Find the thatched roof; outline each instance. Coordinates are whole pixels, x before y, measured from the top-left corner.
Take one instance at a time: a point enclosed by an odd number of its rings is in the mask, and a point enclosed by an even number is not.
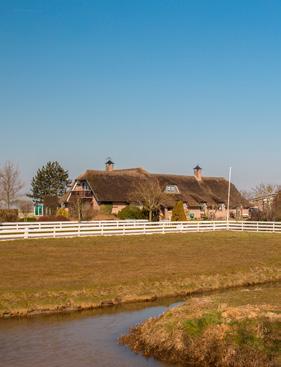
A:
[[[179,188],[179,193],[170,193],[166,195],[165,203],[167,207],[173,207],[176,201],[181,200],[188,203],[189,207],[197,207],[206,202],[209,207],[222,203],[227,204],[228,185],[228,181],[221,177],[203,177],[200,182],[193,176],[186,176],[167,174],[151,174],[141,168],[114,170],[110,172],[94,170],[88,170],[77,178],[77,180],[87,180],[91,187],[98,202],[103,203],[131,203],[134,191],[139,184],[148,180],[158,180],[161,188],[164,191],[167,185],[175,185]],[[242,205],[247,208],[248,203],[241,195],[233,184],[231,186],[231,200],[230,207],[235,208]]]

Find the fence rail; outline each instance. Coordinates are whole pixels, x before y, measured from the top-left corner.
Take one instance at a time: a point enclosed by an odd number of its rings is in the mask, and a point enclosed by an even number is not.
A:
[[[149,222],[145,220],[128,220],[126,221],[99,221],[77,222],[36,222],[0,223],[0,240],[24,239],[33,238],[48,238],[69,237],[92,236],[117,235],[129,235],[161,233],[163,234],[168,233],[207,232],[212,231],[223,231],[227,230],[232,231],[265,232],[277,232],[281,233],[281,222],[264,222],[242,221],[201,221],[179,222]]]

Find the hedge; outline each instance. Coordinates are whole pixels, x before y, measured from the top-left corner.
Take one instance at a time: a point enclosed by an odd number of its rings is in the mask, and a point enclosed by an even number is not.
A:
[[[18,219],[18,209],[0,209],[0,222],[16,222]]]

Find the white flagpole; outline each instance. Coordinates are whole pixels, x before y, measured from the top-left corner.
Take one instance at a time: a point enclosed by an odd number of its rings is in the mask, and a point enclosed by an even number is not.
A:
[[[228,194],[227,211],[227,227],[229,230],[229,225],[230,209],[230,202],[231,186],[231,181],[232,171],[232,167],[230,167],[229,170],[228,190]]]

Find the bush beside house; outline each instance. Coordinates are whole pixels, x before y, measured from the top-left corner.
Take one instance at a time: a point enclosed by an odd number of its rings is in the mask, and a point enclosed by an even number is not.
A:
[[[172,216],[171,220],[174,221],[185,221],[187,220],[182,201],[178,201],[175,206],[172,212]]]
[[[118,218],[122,220],[129,219],[146,219],[145,213],[139,208],[135,206],[131,205],[128,205],[128,206],[122,209],[118,214]]]

